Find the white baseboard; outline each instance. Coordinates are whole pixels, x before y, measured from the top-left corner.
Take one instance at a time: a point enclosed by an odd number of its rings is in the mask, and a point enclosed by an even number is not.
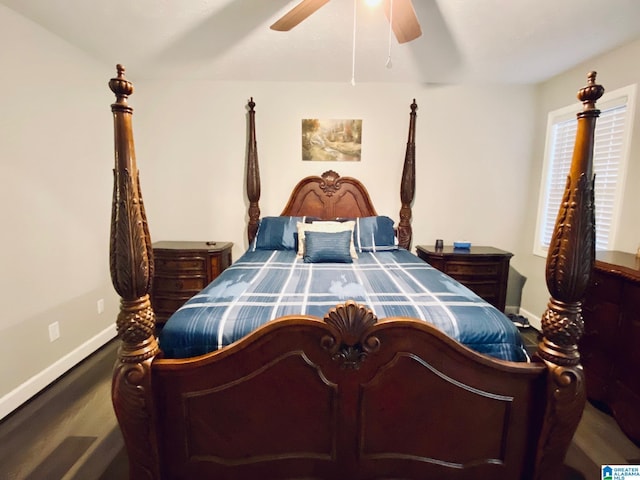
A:
[[[84,343],[10,392],[0,398],[0,420],[8,415],[50,384],[98,349],[117,336],[116,324],[113,324]]]

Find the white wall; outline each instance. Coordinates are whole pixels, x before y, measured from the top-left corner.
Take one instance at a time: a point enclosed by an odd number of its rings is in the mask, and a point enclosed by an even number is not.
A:
[[[538,203],[541,174],[544,155],[546,124],[548,112],[568,105],[575,101],[578,90],[586,84],[586,74],[593,69],[598,72],[597,81],[609,91],[638,82],[640,78],[640,64],[636,61],[640,54],[640,39],[605,54],[592,59],[538,86],[537,97],[538,107],[533,156],[528,184],[523,185],[529,188],[528,200],[525,212],[525,222],[517,255],[513,260],[513,264],[527,279],[522,300],[522,307],[526,311],[539,316],[543,313],[549,296],[544,279],[545,259],[532,254]],[[614,243],[614,249],[634,253],[640,245],[640,223],[638,219],[638,206],[640,202],[640,113],[640,105],[636,105],[635,121],[624,192],[621,225]]]
[[[0,418],[9,412],[114,335],[113,321],[116,315],[117,300],[109,284],[108,247],[113,155],[109,93],[105,86],[110,72],[61,40],[0,4],[0,62],[2,69],[0,84],[3,99],[0,108],[0,178],[4,179],[0,193],[2,234],[0,238],[0,306]],[[48,325],[59,321],[60,339],[49,342]],[[97,315],[97,301],[105,299],[105,314]]]
[[[244,173],[246,157],[246,102],[252,95],[256,102],[257,137],[262,181],[261,208],[263,215],[279,215],[295,183],[305,175],[320,174],[329,169],[361,179],[368,188],[378,212],[399,219],[399,186],[408,133],[410,104],[415,97],[418,104],[417,135],[417,190],[414,208],[414,244],[432,244],[437,237],[449,242],[461,238],[514,251],[518,244],[527,193],[521,178],[530,170],[535,88],[524,86],[440,86],[381,84],[350,84],[161,82],[135,81],[135,71],[129,71],[137,90],[129,101],[135,107],[134,118],[138,164],[141,171],[142,187],[153,240],[233,240],[235,259],[246,249],[246,199],[244,191]],[[301,157],[301,118],[363,118],[362,162],[302,162]]]

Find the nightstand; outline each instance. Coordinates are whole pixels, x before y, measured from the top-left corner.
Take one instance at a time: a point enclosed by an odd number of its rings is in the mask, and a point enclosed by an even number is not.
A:
[[[488,246],[473,246],[469,249],[456,249],[451,246],[445,246],[441,249],[421,245],[416,247],[417,255],[435,268],[447,274],[466,286],[495,307],[504,312],[505,307],[509,264],[512,253]]]
[[[232,263],[232,243],[228,242],[172,241],[161,241],[153,244],[154,263],[155,269],[152,287],[151,301],[156,315],[156,320],[159,325],[164,324],[170,316],[190,298],[201,290],[213,280]]]

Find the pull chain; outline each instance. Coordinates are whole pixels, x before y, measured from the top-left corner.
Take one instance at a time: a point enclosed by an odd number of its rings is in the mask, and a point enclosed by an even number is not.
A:
[[[354,0],[353,19],[353,29],[352,52],[352,72],[351,85],[355,87],[355,75],[356,53],[356,31],[357,23],[356,25],[357,9],[357,0]]]
[[[393,0],[390,0],[389,26],[388,41],[388,57],[385,65],[389,69],[393,67],[391,57],[392,35],[393,13]]]

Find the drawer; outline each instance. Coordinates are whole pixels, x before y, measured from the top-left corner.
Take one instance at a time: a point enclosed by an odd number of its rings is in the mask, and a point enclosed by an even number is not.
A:
[[[585,306],[583,309],[583,317],[585,334],[597,337],[599,343],[597,348],[606,350],[610,355],[614,352],[618,346],[620,333],[620,323],[619,319],[621,314],[620,305],[609,302],[603,302],[598,304]]]
[[[205,287],[207,283],[207,277],[203,276],[189,276],[171,277],[155,276],[153,280],[153,286],[155,294],[180,292],[197,293]]]
[[[587,291],[585,299],[585,304],[596,304],[601,302],[620,303],[622,295],[622,290],[624,282],[623,278],[595,270],[594,270],[592,274],[591,284]]]
[[[191,296],[187,295],[182,297],[178,296],[167,297],[163,297],[155,296],[152,300],[152,304],[157,316],[162,317],[168,317],[184,304]]]
[[[221,257],[218,255],[210,256],[209,260],[210,276],[211,280],[215,279],[226,267],[222,267]]]
[[[497,292],[499,292],[499,284],[492,282],[461,282],[468,288],[478,295],[486,300],[490,299],[493,300],[497,297]]]
[[[446,263],[445,268],[445,273],[452,276],[456,277],[472,276],[476,277],[480,276],[487,277],[497,277],[500,271],[499,264],[492,262],[459,262],[451,261]]]
[[[156,252],[154,262],[156,273],[186,271],[206,272],[207,265],[206,262],[206,258],[202,256],[179,256],[163,257]]]
[[[636,322],[640,322],[640,283],[636,282],[626,282],[623,287],[622,292],[622,309],[635,319]]]

